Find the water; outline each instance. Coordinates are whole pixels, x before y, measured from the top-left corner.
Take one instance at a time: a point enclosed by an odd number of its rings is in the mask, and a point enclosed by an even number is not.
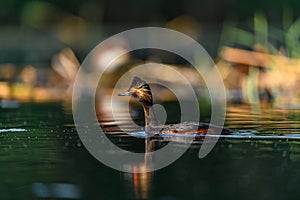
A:
[[[94,158],[86,149],[81,142],[75,129],[69,105],[60,103],[21,103],[18,108],[1,109],[0,150],[0,190],[0,199],[161,199],[171,200],[180,199],[298,199],[300,195],[300,125],[299,121],[300,115],[299,110],[265,109],[257,110],[247,106],[233,105],[228,105],[226,126],[236,131],[233,136],[222,138],[216,145],[209,155],[203,159],[198,158],[201,141],[194,142],[184,155],[167,167],[152,173],[148,172],[134,174],[119,172],[104,165]],[[109,132],[108,137],[120,147],[133,152],[145,152],[145,139],[141,137],[133,137],[121,132],[114,126],[115,122],[107,116],[101,120]],[[133,115],[139,123],[142,123],[141,113],[139,109]],[[135,170],[147,169],[145,162],[132,167]],[[156,148],[163,146],[166,141],[158,139],[154,141]],[[204,112],[203,121],[209,121],[209,114]],[[176,121],[176,115],[172,115],[167,121]],[[176,105],[172,103],[165,103],[171,108]],[[126,127],[126,118],[122,122]],[[177,148],[182,148],[180,141]]]

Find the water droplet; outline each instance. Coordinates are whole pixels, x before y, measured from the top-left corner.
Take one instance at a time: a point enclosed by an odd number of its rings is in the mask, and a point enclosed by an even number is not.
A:
[[[77,144],[77,147],[81,147],[82,145],[79,141]]]

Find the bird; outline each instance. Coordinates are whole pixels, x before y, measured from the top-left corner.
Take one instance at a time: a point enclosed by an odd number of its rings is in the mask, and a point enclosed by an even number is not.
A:
[[[209,127],[212,131],[209,133],[220,133],[225,135],[229,135],[233,132],[229,129],[207,123],[191,121],[183,122],[176,124],[161,124],[155,120],[155,116],[151,109],[153,105],[153,98],[152,94],[151,89],[148,83],[139,77],[134,76],[132,80],[128,90],[122,93],[119,93],[118,96],[129,96],[134,98],[138,100],[142,105],[144,111],[145,123],[145,130],[146,134],[150,135],[167,134],[192,134],[203,135],[207,134]]]

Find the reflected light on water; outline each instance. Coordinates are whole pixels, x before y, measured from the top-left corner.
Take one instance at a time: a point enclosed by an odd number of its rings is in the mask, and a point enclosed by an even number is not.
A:
[[[140,165],[128,166],[125,167],[132,167],[134,173],[125,173],[123,174],[125,179],[129,182],[131,187],[133,187],[134,195],[135,199],[147,199],[151,197],[152,185],[154,172],[152,172],[153,166],[153,158],[146,153],[151,152],[155,149],[155,141],[150,139],[146,139],[145,146],[145,158],[144,162],[139,164]]]
[[[261,135],[271,135],[269,134],[280,136],[278,135],[293,134],[299,134],[298,138],[300,138],[300,124],[299,120],[300,114],[300,110],[274,109],[276,108],[262,108],[259,112],[254,110],[249,106],[245,105],[229,105],[227,109],[227,114],[226,119],[228,128],[239,131],[244,131],[242,132],[248,131],[251,133],[255,132],[256,134]]]

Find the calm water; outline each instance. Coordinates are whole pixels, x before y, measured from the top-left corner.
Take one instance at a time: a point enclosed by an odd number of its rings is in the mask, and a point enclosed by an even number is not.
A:
[[[83,146],[77,134],[69,107],[59,103],[49,103],[45,104],[23,103],[18,108],[6,109],[1,109],[0,150],[0,199],[146,199],[172,200],[179,199],[298,199],[300,195],[300,114],[299,110],[251,109],[247,106],[233,105],[228,107],[226,126],[236,131],[235,135],[229,138],[225,138],[218,142],[210,154],[202,160],[197,157],[201,144],[199,142],[192,145],[182,157],[167,167],[152,173],[145,173],[135,174],[119,172],[104,165],[95,159]],[[135,138],[119,132],[108,117],[104,123],[112,132],[108,136],[112,141],[121,147],[134,152],[143,152],[145,148],[145,140],[141,138]],[[204,113],[203,121],[209,121],[209,115]],[[172,115],[169,121],[175,121],[176,115]],[[139,112],[134,116],[141,121]],[[162,145],[160,141],[155,141],[156,145]],[[176,105],[165,103],[171,108]],[[182,148],[179,143],[177,148]]]

